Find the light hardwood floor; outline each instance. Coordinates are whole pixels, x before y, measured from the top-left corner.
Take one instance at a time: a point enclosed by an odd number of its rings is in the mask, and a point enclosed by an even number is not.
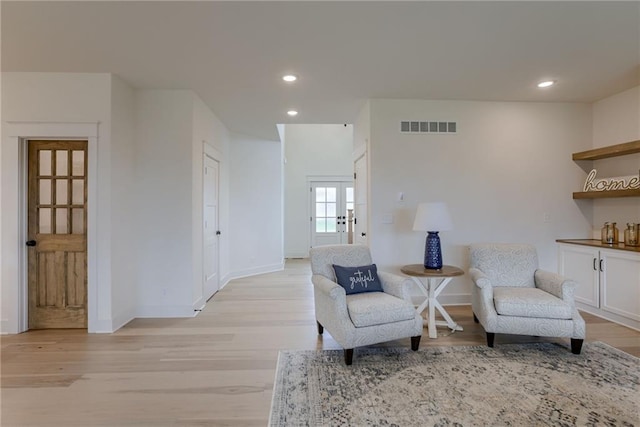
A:
[[[313,298],[309,264],[303,260],[289,260],[284,271],[233,281],[215,295],[198,317],[187,319],[137,319],[113,334],[89,334],[81,330],[61,330],[33,331],[18,335],[0,337],[1,361],[1,426],[261,426],[267,425],[278,351],[282,349],[336,349],[340,348],[325,330],[324,337],[318,337],[314,317]],[[420,346],[485,345],[485,335],[481,327],[473,323],[470,306],[456,306],[447,309],[465,331],[452,334],[445,328],[439,328],[440,338],[431,340],[425,332]],[[584,313],[587,323],[588,341],[601,341],[640,357],[640,333]],[[549,339],[497,335],[496,345],[511,342],[545,341]],[[407,339],[384,344],[391,346],[410,346]],[[556,340],[567,345],[569,340]],[[357,363],[357,349],[353,359]]]

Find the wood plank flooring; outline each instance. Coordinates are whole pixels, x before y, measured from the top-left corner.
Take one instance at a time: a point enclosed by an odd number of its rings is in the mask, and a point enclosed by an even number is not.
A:
[[[198,317],[187,319],[136,319],[114,334],[89,334],[81,330],[45,330],[0,337],[1,364],[0,389],[0,423],[3,427],[26,426],[263,426],[267,424],[278,351],[282,349],[340,349],[327,331],[321,338],[316,333],[309,263],[304,260],[289,260],[284,271],[233,281],[215,295]],[[470,306],[455,306],[447,309],[465,331],[452,333],[447,328],[439,328],[440,338],[430,340],[425,330],[420,346],[485,345],[485,335],[481,327],[473,322]],[[640,333],[584,313],[587,323],[588,341],[601,341],[640,357]],[[549,341],[544,338],[498,335],[495,343]],[[390,346],[410,346],[407,339],[384,344]],[[562,343],[568,346],[568,340],[557,339]],[[356,348],[354,363],[359,355]]]

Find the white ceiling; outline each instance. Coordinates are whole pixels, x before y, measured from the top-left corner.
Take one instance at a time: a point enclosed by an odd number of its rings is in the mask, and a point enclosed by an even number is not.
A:
[[[84,72],[111,72],[138,88],[193,89],[232,131],[270,139],[277,139],[276,123],[352,123],[367,98],[492,100],[511,101],[592,102],[640,84],[640,2],[479,2],[370,2],[366,1],[272,2],[153,1],[131,2],[59,2],[1,1],[2,71]],[[537,89],[535,83],[546,78],[558,80],[557,86],[546,90]],[[287,71],[301,76],[298,82],[289,86],[279,79]],[[301,112],[296,118],[289,118],[285,112],[292,107]]]

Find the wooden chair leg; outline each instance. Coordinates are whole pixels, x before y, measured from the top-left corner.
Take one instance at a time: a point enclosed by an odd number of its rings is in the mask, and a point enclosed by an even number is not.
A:
[[[487,340],[487,346],[493,348],[494,346],[495,333],[486,332]]]
[[[344,352],[344,357],[345,363],[347,366],[352,365],[352,364],[354,349],[345,349]]]
[[[475,323],[479,323],[479,320],[475,314],[474,312],[473,315],[473,319]]]
[[[580,354],[583,342],[583,339],[575,339],[571,338],[571,350],[573,354]]]
[[[420,339],[421,341],[421,336],[413,336],[415,337],[411,337],[411,348],[413,351],[417,351],[419,349]]]
[[[323,330],[324,330],[323,326],[318,322],[317,321],[317,326],[318,334],[321,335],[323,334]]]

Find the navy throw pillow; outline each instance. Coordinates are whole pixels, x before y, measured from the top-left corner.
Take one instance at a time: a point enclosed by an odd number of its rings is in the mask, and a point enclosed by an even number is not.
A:
[[[333,264],[333,267],[335,272],[337,283],[345,289],[347,295],[352,294],[368,292],[383,292],[382,285],[377,274],[377,268],[375,264],[366,266],[352,267],[346,267]]]

